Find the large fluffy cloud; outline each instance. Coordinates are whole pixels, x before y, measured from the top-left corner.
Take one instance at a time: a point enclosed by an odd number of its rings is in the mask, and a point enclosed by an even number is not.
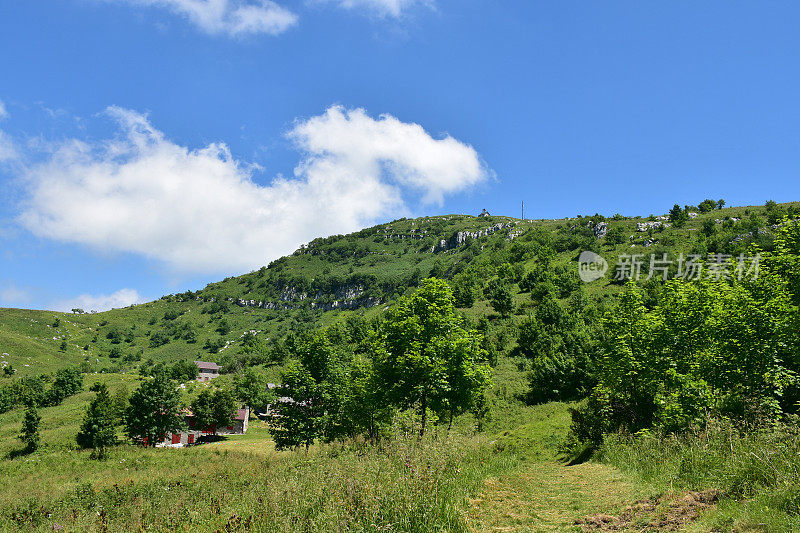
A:
[[[97,311],[99,312],[117,308],[121,308],[136,304],[142,303],[146,300],[140,296],[136,290],[125,288],[108,295],[95,295],[83,294],[72,299],[58,302],[51,307],[55,310],[67,312],[73,309],[82,309],[87,312],[92,311]]]
[[[46,161],[25,170],[28,198],[20,218],[23,225],[38,236],[93,246],[99,249],[134,252],[160,260],[179,271],[230,272],[252,269],[294,250],[301,243],[318,236],[353,231],[383,217],[407,211],[406,198],[420,197],[423,202],[440,202],[445,194],[463,191],[486,178],[487,172],[473,148],[450,137],[432,138],[420,125],[401,122],[392,116],[370,117],[364,110],[333,107],[321,115],[297,123],[289,134],[303,154],[292,179],[278,177],[265,187],[252,181],[253,167],[236,161],[223,143],[190,150],[169,140],[140,113],[113,107],[107,112],[119,122],[119,137],[96,145],[74,140],[61,144]]]
[[[307,158],[299,168],[300,173],[316,179],[333,174],[343,174],[342,181],[351,181],[369,175],[375,183],[380,183],[379,177],[384,171],[398,184],[426,192],[424,201],[441,203],[444,194],[456,192],[473,185],[486,176],[475,149],[448,136],[442,139],[434,139],[418,124],[404,123],[389,115],[384,115],[375,120],[360,109],[349,111],[335,105],[321,115],[297,124],[290,135],[307,154]]]
[[[282,33],[297,22],[297,16],[289,10],[270,0],[121,0],[129,3],[148,6],[160,6],[171,10],[185,17],[202,30],[211,34],[225,34],[232,36],[263,33],[274,35]]]

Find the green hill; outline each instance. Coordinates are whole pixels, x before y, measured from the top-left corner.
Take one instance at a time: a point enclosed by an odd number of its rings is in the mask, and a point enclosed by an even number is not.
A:
[[[793,476],[797,470],[798,437],[778,424],[743,434],[733,425],[711,426],[666,437],[651,427],[635,437],[615,432],[604,443],[597,461],[565,466],[565,457],[581,462],[587,450],[570,438],[571,411],[591,403],[601,358],[597,325],[625,289],[625,280],[613,279],[618,266],[640,255],[642,313],[659,308],[664,287],[660,270],[649,280],[650,258],[751,254],[754,246],[771,251],[783,217],[800,215],[800,203],[709,209],[716,202],[703,202],[704,211],[692,206],[659,216],[636,217],[591,215],[559,220],[534,220],[456,215],[397,220],[348,235],[317,239],[255,271],[140,305],[98,313],[0,309],[0,398],[0,530],[175,530],[397,530],[401,531],[594,530],[592,523],[615,530],[636,522],[642,529],[693,524],[696,530],[785,530],[800,526]],[[279,381],[305,332],[330,325],[328,336],[357,351],[354,332],[368,330],[400,296],[411,294],[426,277],[444,278],[451,284],[461,321],[478,330],[491,367],[493,385],[483,396],[485,411],[475,409],[457,417],[451,428],[436,424],[422,440],[408,411],[398,411],[379,446],[368,446],[362,437],[314,445],[307,452],[277,452],[264,422],[254,421],[247,434],[184,450],[151,450],[124,444],[112,448],[108,460],[92,460],[74,441],[96,380],[105,383],[120,406],[156,364],[201,359],[220,362],[225,373],[213,383],[227,385],[246,367],[260,367],[271,381]],[[41,404],[41,446],[34,454],[24,454],[17,437],[24,414],[17,391],[37,387],[46,399],[60,378],[83,380],[83,389]],[[605,276],[589,284],[579,280],[578,257],[587,249],[603,257],[609,266]],[[189,383],[182,402],[209,384]],[[67,368],[79,365],[84,375]],[[675,262],[668,274],[679,274]]]
[[[592,299],[598,302],[620,290],[611,277],[620,254],[663,255],[723,253],[734,255],[745,252],[753,242],[769,249],[770,228],[781,215],[798,208],[794,203],[768,207],[756,206],[715,209],[686,221],[682,227],[655,228],[637,232],[638,223],[665,222],[654,217],[592,216],[555,220],[523,220],[506,217],[480,217],[456,215],[402,219],[349,234],[316,239],[294,252],[252,272],[213,283],[200,290],[165,296],[154,302],[93,314],[77,314],[0,308],[0,351],[20,376],[47,373],[67,365],[84,362],[93,371],[132,370],[148,359],[160,361],[207,359],[233,365],[243,337],[248,331],[266,343],[276,343],[292,333],[345,320],[349,315],[375,316],[399,296],[413,289],[423,277],[435,276],[457,281],[469,276],[474,281],[475,303],[462,311],[472,318],[496,316],[482,290],[503,263],[512,265],[517,283],[547,254],[549,268],[558,273],[567,295],[579,287]],[[577,278],[577,258],[582,250],[592,250],[604,256],[611,266],[605,278],[583,286]],[[514,283],[515,316],[522,317],[531,311],[531,299]],[[595,234],[594,224],[607,223],[606,232]]]

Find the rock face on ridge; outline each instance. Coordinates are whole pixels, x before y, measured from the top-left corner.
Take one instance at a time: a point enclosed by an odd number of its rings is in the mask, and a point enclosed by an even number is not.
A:
[[[373,307],[383,303],[382,299],[371,296],[365,296],[365,287],[358,285],[348,285],[337,288],[332,294],[323,294],[320,290],[310,298],[306,292],[302,292],[293,287],[286,287],[282,293],[279,301],[264,301],[252,299],[242,299],[230,300],[238,306],[277,310],[287,310],[297,308],[299,303],[311,298],[310,308],[322,310],[351,309],[366,307]]]
[[[481,237],[488,236],[503,230],[510,229],[517,225],[516,221],[506,223],[498,223],[483,229],[475,231],[459,231],[452,236],[449,240],[442,239],[433,251],[440,251],[455,248],[464,244],[470,239],[477,239]],[[518,235],[516,232],[510,231],[507,238],[512,239]]]

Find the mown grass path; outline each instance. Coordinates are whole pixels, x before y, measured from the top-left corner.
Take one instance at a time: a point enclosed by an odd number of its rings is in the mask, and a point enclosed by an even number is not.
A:
[[[477,497],[471,500],[467,516],[468,523],[472,531],[488,532],[511,531],[517,532],[538,531],[580,531],[580,527],[575,525],[575,521],[590,515],[600,513],[614,514],[643,495],[642,490],[622,473],[610,466],[594,463],[567,466],[552,460],[524,463],[517,471],[499,478],[490,478],[485,481],[484,488]]]
[[[616,514],[638,499],[649,495],[644,488],[630,477],[612,466],[590,462],[569,466],[564,464],[555,449],[568,430],[569,416],[565,404],[554,403],[535,407],[530,412],[532,420],[511,431],[503,432],[498,439],[498,446],[512,446],[523,450],[523,458],[514,470],[485,480],[482,489],[470,500],[465,514],[469,528],[476,532],[517,532],[582,531],[575,521],[597,513]]]

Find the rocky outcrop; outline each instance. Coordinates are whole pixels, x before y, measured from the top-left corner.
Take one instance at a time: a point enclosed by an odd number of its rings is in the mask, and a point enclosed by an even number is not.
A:
[[[311,302],[311,309],[318,309],[326,311],[338,309],[351,309],[371,307],[379,305],[384,302],[381,299],[373,297],[367,297],[363,298],[346,300],[338,300],[328,303]]]
[[[366,288],[361,285],[346,285],[337,288],[331,295],[320,291],[315,294],[313,300],[309,304],[311,309],[331,310],[338,309],[351,309],[376,306],[383,303],[380,298],[365,296]],[[301,307],[300,303],[310,298],[305,292],[301,292],[293,287],[287,287],[281,292],[280,301],[266,301],[251,299],[228,299],[240,307],[249,307],[274,310],[291,310]]]
[[[283,301],[294,301],[298,300],[301,301],[305,300],[308,296],[305,292],[299,292],[296,288],[292,287],[287,287],[281,292],[280,299]]]
[[[596,225],[593,221],[589,221],[586,226],[588,228],[592,230],[596,239],[604,238],[607,233],[608,229],[608,222],[598,222]]]
[[[637,223],[637,232],[646,232],[651,229],[666,228],[672,227],[670,223],[663,222],[659,220],[655,220],[657,221],[653,221]]]
[[[455,248],[464,244],[470,239],[476,239],[494,234],[495,233],[512,228],[518,223],[514,222],[499,223],[480,230],[472,231],[460,231],[454,234],[450,240],[446,240],[442,239],[436,247],[432,251],[441,251]],[[508,236],[509,240],[515,238],[520,233],[510,231]]]

